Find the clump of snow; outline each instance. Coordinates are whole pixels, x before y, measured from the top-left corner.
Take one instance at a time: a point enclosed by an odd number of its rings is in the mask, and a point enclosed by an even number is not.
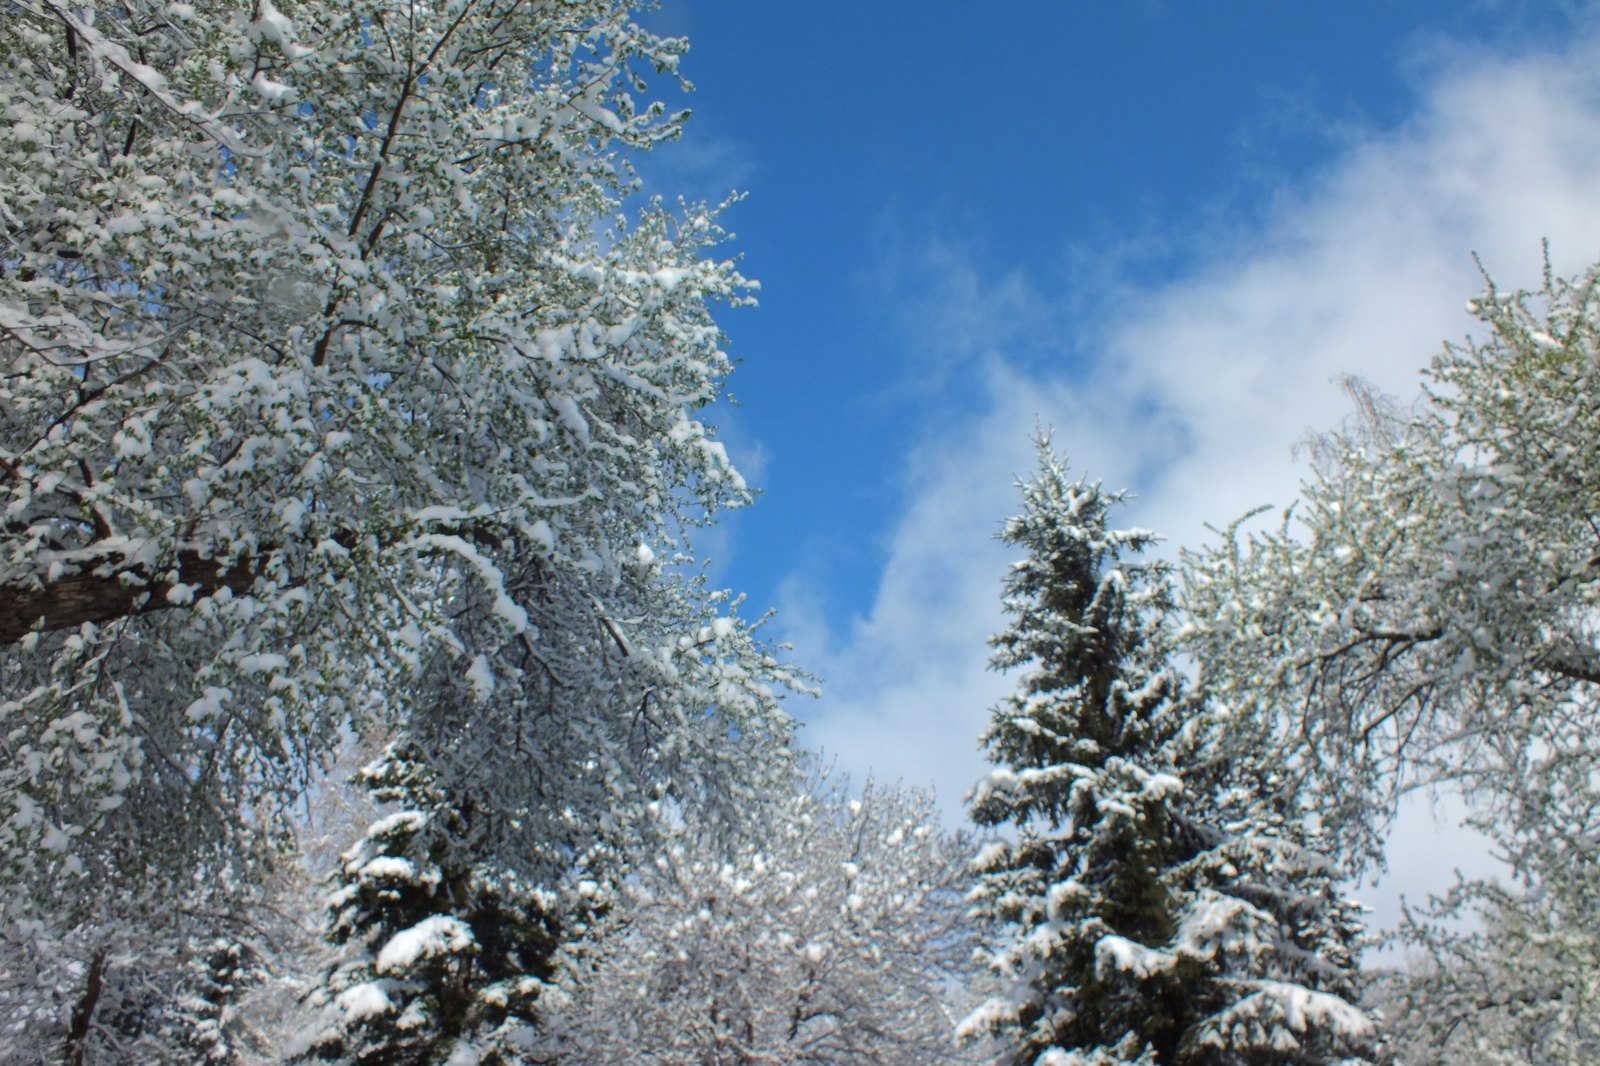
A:
[[[392,937],[379,953],[376,965],[378,972],[393,972],[411,967],[420,959],[445,954],[454,954],[471,949],[476,942],[469,927],[457,918],[445,915],[434,915]]]
[[[338,995],[336,1002],[346,1022],[353,1022],[392,1011],[394,1006],[383,986],[387,982],[364,982],[345,990]]]
[[[466,678],[471,686],[474,702],[482,703],[491,695],[495,687],[495,680],[486,655],[480,654],[474,657],[466,673]]]
[[[252,27],[258,39],[275,44],[290,58],[300,58],[309,53],[309,49],[298,44],[295,39],[294,25],[290,19],[277,10],[270,0],[258,0],[259,17]]]
[[[185,710],[185,718],[191,722],[203,722],[212,720],[223,713],[227,701],[232,698],[232,690],[224,687],[205,686],[201,697],[193,701]]]
[[[387,879],[407,881],[412,880],[416,873],[414,864],[408,859],[392,856],[378,856],[361,865],[360,876],[364,879]]]
[[[413,810],[404,810],[390,814],[372,823],[365,835],[370,839],[379,839],[400,831],[416,832],[421,829],[427,820],[427,814]]]
[[[1182,794],[1184,787],[1181,779],[1174,775],[1166,773],[1152,774],[1145,785],[1145,791],[1152,796],[1159,798]]]
[[[1016,1005],[999,998],[991,998],[967,1015],[957,1026],[956,1035],[958,1040],[969,1041],[996,1030],[1008,1023],[1014,1022],[1017,1016]]]
[[[458,1042],[443,1066],[478,1066],[481,1061],[481,1055],[478,1049],[465,1042]]]
[[[1178,951],[1205,958],[1214,957],[1219,950],[1226,952],[1249,937],[1254,930],[1273,921],[1266,913],[1235,897],[1210,893],[1199,901],[1184,917],[1177,935]]]
[[[1175,963],[1175,957],[1171,954],[1150,948],[1118,935],[1107,935],[1098,941],[1095,948],[1097,969],[1103,974],[1110,970],[1125,972],[1139,978],[1149,977],[1170,968]]]
[[[528,627],[527,611],[515,602],[505,588],[505,575],[493,561],[460,536],[430,533],[416,537],[413,543],[417,551],[439,550],[457,555],[474,569],[492,598],[492,612],[516,633],[523,633]]]
[[[251,87],[263,100],[271,104],[284,104],[291,103],[296,99],[297,93],[293,87],[269,78],[263,73],[258,72],[252,80]]]
[[[1315,1032],[1342,1042],[1361,1043],[1373,1039],[1377,1033],[1374,1024],[1364,1013],[1341,998],[1284,982],[1261,980],[1252,983],[1257,989],[1209,1022],[1201,1042],[1219,1047],[1261,1042],[1266,1037],[1275,1051],[1291,1052],[1300,1049],[1299,1035]]]

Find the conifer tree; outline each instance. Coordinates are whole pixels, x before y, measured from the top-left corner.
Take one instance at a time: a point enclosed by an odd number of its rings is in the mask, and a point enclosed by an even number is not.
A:
[[[446,803],[414,756],[401,744],[361,773],[362,782],[377,798],[398,808],[372,825],[363,840],[346,855],[329,902],[332,940],[351,948],[350,954],[310,995],[321,1016],[304,1038],[299,1057],[369,1066],[465,1061],[490,1065],[507,1061],[512,1049],[533,1039],[536,1001],[545,988],[558,929],[548,896],[520,883],[514,874],[472,859],[474,827],[471,812]]]
[[[1024,511],[1006,525],[1001,538],[1027,551],[1006,580],[1004,605],[1012,624],[994,639],[996,668],[1027,668],[1018,692],[996,707],[983,743],[997,767],[974,791],[971,816],[982,826],[1006,826],[1015,838],[987,847],[977,861],[976,911],[1005,939],[993,962],[1012,990],[974,1013],[962,1026],[969,1035],[992,1031],[1011,1046],[1010,1062],[1057,1066],[1080,1064],[1320,1063],[1375,1053],[1373,1025],[1347,1001],[1354,962],[1352,915],[1333,889],[1337,871],[1301,840],[1291,813],[1271,825],[1272,782],[1233,762],[1203,701],[1169,664],[1171,588],[1165,565],[1128,558],[1153,544],[1152,532],[1110,528],[1107,515],[1125,496],[1067,476],[1064,464],[1041,437],[1039,475],[1021,487]]]
[[[267,976],[264,961],[254,945],[238,935],[220,935],[199,946],[183,970],[183,985],[172,1010],[171,1026],[175,1031],[173,1044],[187,1060],[205,1066],[235,1066],[246,1061],[256,1061],[265,1050],[262,1036],[236,1016],[237,1006]]]

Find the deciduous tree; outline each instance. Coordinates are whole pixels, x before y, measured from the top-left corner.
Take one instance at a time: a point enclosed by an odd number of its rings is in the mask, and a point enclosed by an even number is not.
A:
[[[787,676],[730,604],[697,581],[687,531],[751,494],[702,417],[731,367],[712,309],[748,298],[711,209],[650,203],[631,213],[629,155],[674,137],[682,120],[651,101],[650,79],[673,79],[686,43],[642,29],[628,0],[450,0],[218,4],[16,0],[0,43],[0,571],[0,915],[51,927],[19,943],[66,943],[116,913],[95,935],[112,957],[153,956],[141,918],[176,880],[205,869],[219,886],[260,883],[294,824],[292,810],[352,725],[375,724],[414,751],[449,812],[473,811],[475,859],[552,889],[594,842],[624,849],[647,833],[638,813],[657,798],[728,814],[784,764],[788,725],[774,698]]]
[[[1253,533],[1235,524],[1216,545],[1185,557],[1186,605],[1193,621],[1189,645],[1210,688],[1258,731],[1255,742],[1323,812],[1346,854],[1380,859],[1388,820],[1407,789],[1443,785],[1466,799],[1469,820],[1488,836],[1507,863],[1498,878],[1466,879],[1433,905],[1414,911],[1400,939],[1421,954],[1408,974],[1385,981],[1385,997],[1405,1061],[1573,1061],[1593,1054],[1592,987],[1596,901],[1593,892],[1595,718],[1600,687],[1600,270],[1572,279],[1547,275],[1538,291],[1504,292],[1493,286],[1470,304],[1481,329],[1464,343],[1446,345],[1425,371],[1421,398],[1406,408],[1352,381],[1358,413],[1342,429],[1312,439],[1312,474],[1279,529]]]
[[[1415,408],[1403,408],[1352,381],[1359,412],[1344,428],[1314,440],[1312,475],[1280,528],[1259,533],[1232,526],[1217,544],[1186,557],[1186,605],[1195,626],[1189,646],[1218,696],[1256,721],[1275,721],[1278,756],[1316,789],[1352,845],[1374,852],[1396,797],[1414,785],[1444,782],[1486,796],[1516,783],[1523,752],[1593,715],[1600,674],[1600,360],[1596,353],[1596,272],[1571,280],[1549,277],[1540,292],[1504,293],[1492,287],[1471,305],[1485,328],[1474,340],[1446,346],[1424,373],[1424,391]]]
[[[929,795],[869,785],[853,800],[842,782],[806,788],[796,780],[792,794],[751,815],[739,832],[685,825],[653,864],[624,885],[586,956],[580,954],[573,1010],[556,1026],[573,1064],[833,1064],[878,1063],[911,1066],[977,1059],[955,1047],[953,1013],[973,976],[971,935],[963,928],[962,875],[967,843],[943,833]]]
[[[709,304],[742,300],[743,281],[730,263],[706,257],[719,232],[709,211],[648,208],[632,223],[616,213],[630,179],[621,153],[673,137],[680,119],[635,96],[644,74],[674,70],[684,45],[641,30],[622,1],[300,4],[287,13],[262,0],[245,9],[150,3],[75,6],[41,0],[15,4],[0,49],[0,97],[6,110],[0,242],[0,448],[5,524],[0,533],[0,640],[8,759],[0,781],[0,870],[10,885],[84,870],[107,883],[157,860],[182,865],[230,831],[249,839],[329,746],[333,724],[381,699],[404,710],[404,667],[445,648],[465,675],[479,654],[456,636],[440,585],[474,584],[509,641],[529,630],[530,597],[571,580],[619,574],[645,543],[668,547],[680,525],[748,494],[696,412],[713,399],[729,366]]]

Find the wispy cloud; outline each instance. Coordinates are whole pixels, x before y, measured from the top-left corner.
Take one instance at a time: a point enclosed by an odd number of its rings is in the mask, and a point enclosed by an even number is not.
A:
[[[1051,290],[1058,280],[993,270],[956,236],[901,247],[893,265],[913,332],[907,346],[936,346],[975,386],[962,404],[933,404],[906,464],[910,487],[905,508],[887,538],[887,560],[869,611],[845,620],[823,617],[806,595],[807,575],[792,578],[784,625],[829,684],[807,733],[855,773],[935,783],[951,807],[983,768],[975,746],[991,705],[1009,683],[985,671],[985,638],[1000,625],[997,592],[1008,557],[991,537],[1014,506],[1013,477],[1031,466],[1027,437],[1036,420],[1055,426],[1057,443],[1081,469],[1139,494],[1126,520],[1164,531],[1175,544],[1199,543],[1206,523],[1223,524],[1255,505],[1289,503],[1300,480],[1290,450],[1308,430],[1333,425],[1345,409],[1334,378],[1353,371],[1402,396],[1415,392],[1417,371],[1444,342],[1470,329],[1463,302],[1482,287],[1474,252],[1505,286],[1537,283],[1541,238],[1549,238],[1558,270],[1579,270],[1600,250],[1600,53],[1591,39],[1560,52],[1496,57],[1437,49],[1422,60],[1417,112],[1399,128],[1351,138],[1337,161],[1282,195],[1251,229],[1222,236],[1177,279],[1141,287],[1108,275],[1094,280],[1092,300]]]
[[[645,193],[655,193],[668,190],[673,197],[680,196],[691,203],[698,202],[719,205],[750,187],[759,168],[739,142],[719,135],[700,121],[694,137],[687,137],[655,152],[634,157],[633,162],[641,173]]]

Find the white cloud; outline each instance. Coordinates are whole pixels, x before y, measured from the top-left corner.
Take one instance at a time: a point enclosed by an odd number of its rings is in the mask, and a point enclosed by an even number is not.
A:
[[[1086,322],[1080,298],[1041,298],[1048,285],[1017,274],[988,278],[945,243],[923,259],[928,290],[907,295],[913,306],[939,306],[938,335],[961,345],[983,392],[977,412],[940,413],[908,460],[911,486],[871,608],[863,617],[832,625],[793,595],[779,617],[829,684],[806,735],[855,773],[935,783],[949,808],[983,769],[974,744],[1007,680],[985,672],[985,638],[999,626],[998,585],[1007,557],[991,536],[1014,505],[1012,478],[1032,466],[1027,439],[1036,418],[1055,426],[1058,447],[1109,484],[1131,486],[1140,496],[1127,518],[1185,544],[1203,540],[1205,523],[1224,523],[1258,503],[1287,504],[1299,480],[1290,449],[1309,429],[1331,426],[1347,410],[1333,379],[1350,371],[1404,396],[1415,392],[1416,372],[1447,339],[1460,338],[1470,326],[1463,303],[1483,286],[1471,256],[1476,252],[1504,287],[1537,284],[1541,238],[1549,237],[1558,272],[1585,267],[1600,247],[1600,64],[1592,42],[1559,53],[1500,58],[1461,53],[1433,57],[1414,118],[1400,129],[1353,140],[1340,160],[1277,204],[1257,231],[1222,242],[1186,278],[1144,291],[1104,285],[1105,298]],[[1028,322],[1027,335],[1063,334],[1062,352],[1093,344],[1091,364],[1053,367],[992,348],[1021,343],[1018,336],[984,329],[996,306]],[[1446,871],[1463,860],[1461,837],[1431,837],[1425,826],[1413,850]],[[1414,894],[1444,881],[1421,882],[1414,866],[1389,879]]]

